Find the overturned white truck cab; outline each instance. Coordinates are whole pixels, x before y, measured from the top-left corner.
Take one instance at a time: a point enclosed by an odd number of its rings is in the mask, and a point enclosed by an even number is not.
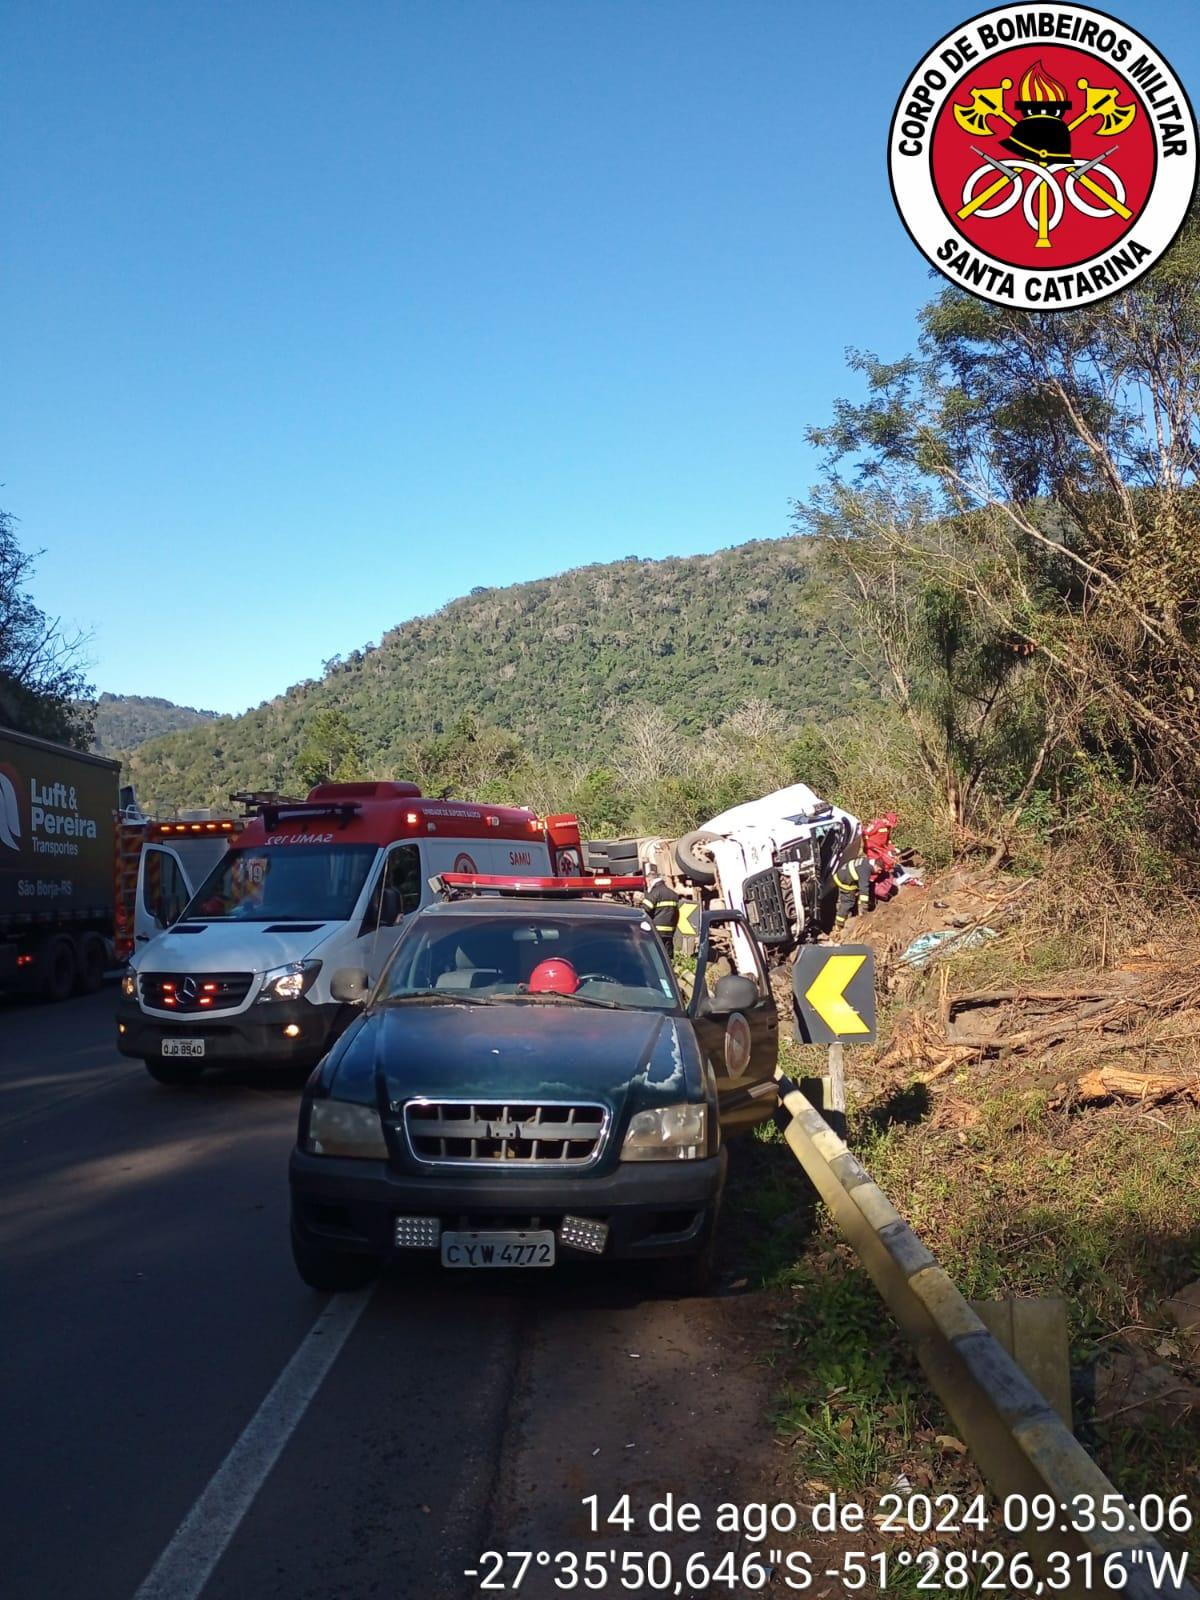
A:
[[[861,832],[858,818],[822,799],[808,785],[798,783],[724,811],[680,839],[650,837],[586,843],[585,854],[590,871],[641,872],[663,878],[684,897],[705,906],[721,905],[744,912],[771,960],[780,961],[820,929],[822,887],[836,865],[848,855]]]

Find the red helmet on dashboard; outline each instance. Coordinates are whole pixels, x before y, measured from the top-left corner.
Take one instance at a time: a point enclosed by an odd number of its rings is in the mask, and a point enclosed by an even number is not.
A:
[[[543,960],[533,970],[529,979],[528,988],[530,993],[548,993],[573,994],[580,984],[574,965],[562,958],[555,957]]]

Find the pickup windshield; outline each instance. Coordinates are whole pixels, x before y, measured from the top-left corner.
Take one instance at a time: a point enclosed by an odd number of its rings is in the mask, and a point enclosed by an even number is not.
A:
[[[400,941],[378,996],[386,1002],[434,995],[497,1002],[568,1003],[572,1000],[604,1007],[667,1011],[679,1009],[678,993],[658,936],[634,923],[615,923],[563,917],[540,911],[527,917],[506,915],[491,921],[477,915],[417,917]],[[550,961],[569,968],[569,978],[558,992],[538,991],[534,971]]]
[[[232,848],[219,860],[184,912],[185,919],[261,921],[344,921],[351,916],[379,847],[372,844],[260,845]]]

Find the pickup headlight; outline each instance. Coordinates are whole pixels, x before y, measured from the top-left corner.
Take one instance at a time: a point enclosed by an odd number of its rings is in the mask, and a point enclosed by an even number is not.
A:
[[[121,982],[121,994],[127,998],[135,998],[137,994],[137,977],[133,972],[127,972],[122,975]]]
[[[378,1111],[373,1107],[318,1098],[311,1104],[304,1147],[309,1154],[372,1159],[386,1159],[389,1153]]]
[[[680,1104],[639,1112],[632,1118],[622,1146],[621,1159],[625,1161],[687,1160],[699,1158],[705,1154],[707,1126],[707,1109],[705,1105]]]
[[[258,1001],[291,1001],[301,998],[314,983],[322,964],[319,960],[302,960],[268,971],[264,976],[262,988],[258,996]]]

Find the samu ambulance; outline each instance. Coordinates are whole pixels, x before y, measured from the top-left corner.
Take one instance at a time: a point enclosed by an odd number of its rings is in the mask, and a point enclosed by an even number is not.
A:
[[[579,870],[579,833],[575,817],[539,818],[529,809],[427,798],[410,782],[320,784],[302,801],[262,804],[234,837],[175,923],[136,952],[123,980],[118,1012],[118,1049],[143,1061],[153,1078],[168,1085],[195,1081],[207,1065],[241,1062],[311,1065],[318,1061],[355,1011],[330,996],[330,980],[338,968],[362,968],[373,983],[399,937],[404,917],[434,898],[428,880],[443,873],[544,875]]]

